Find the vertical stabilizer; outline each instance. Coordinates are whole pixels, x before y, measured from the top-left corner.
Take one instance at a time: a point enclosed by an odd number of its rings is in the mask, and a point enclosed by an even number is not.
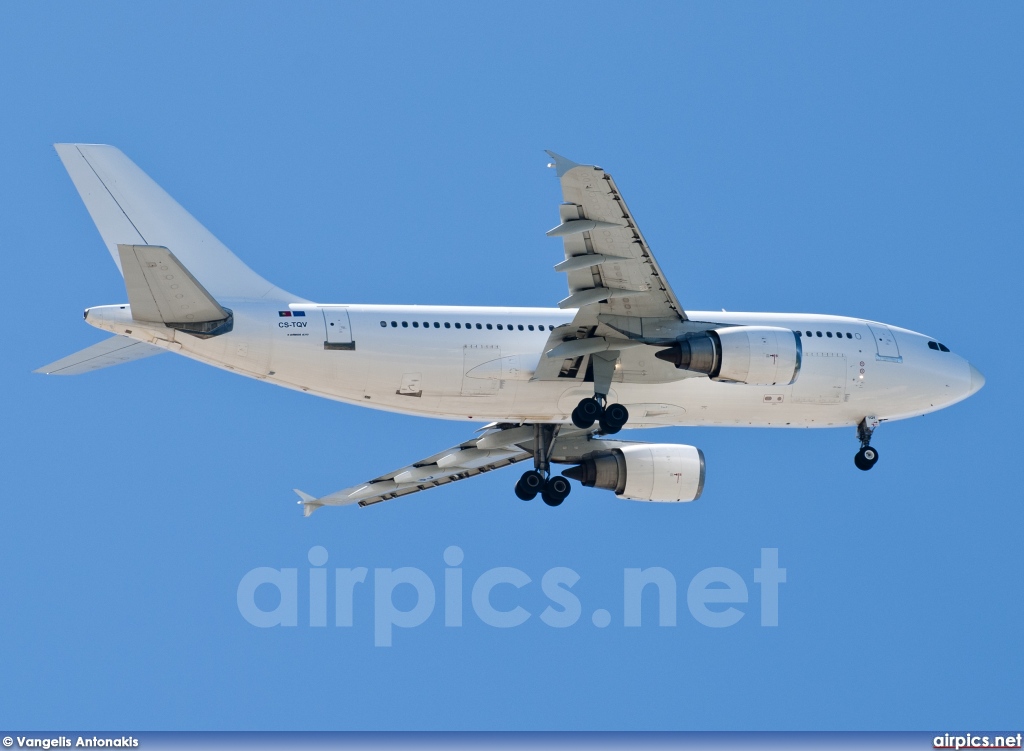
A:
[[[257,275],[119,150],[109,145],[56,144],[55,148],[83,200],[115,263],[121,268],[118,245],[156,245],[168,248],[208,291],[217,299],[236,298],[299,300]]]

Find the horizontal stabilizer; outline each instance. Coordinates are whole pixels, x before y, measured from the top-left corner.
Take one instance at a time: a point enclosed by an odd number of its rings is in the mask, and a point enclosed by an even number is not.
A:
[[[317,509],[323,506],[324,504],[314,497],[298,489],[294,489],[294,492],[302,499],[298,502],[304,507],[304,516],[308,517]]]
[[[158,246],[118,244],[118,250],[133,319],[140,321],[160,322],[165,324],[222,321],[228,318],[228,313],[192,275],[166,247]]]
[[[136,360],[163,353],[164,349],[118,335],[114,336],[34,371],[38,373],[57,375],[76,375]]]

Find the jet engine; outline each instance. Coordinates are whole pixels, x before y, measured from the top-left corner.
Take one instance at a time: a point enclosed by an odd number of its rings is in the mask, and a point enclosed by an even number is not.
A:
[[[579,481],[585,486],[613,490],[618,497],[633,500],[666,502],[693,501],[701,496],[705,478],[705,465],[703,453],[694,446],[671,444],[635,444],[594,454],[578,465],[564,471],[562,475]]]
[[[790,329],[774,327],[737,326],[708,331],[678,341],[669,348],[657,352],[656,357],[674,364],[676,368],[708,375],[712,380],[766,386],[792,384],[798,377],[801,365],[802,345],[800,337]]]

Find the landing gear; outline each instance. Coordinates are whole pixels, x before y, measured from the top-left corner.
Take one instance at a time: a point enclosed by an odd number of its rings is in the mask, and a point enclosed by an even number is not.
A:
[[[546,480],[539,471],[529,470],[522,475],[515,487],[515,493],[521,500],[530,501],[540,494],[544,503],[552,507],[560,505],[570,493],[571,486],[567,478],[560,475],[553,476]]]
[[[595,398],[585,398],[579,402],[577,406],[573,411],[571,417],[575,426],[582,429],[586,429],[592,426],[595,422],[599,420],[605,411],[600,401]]]
[[[604,394],[597,394],[595,398],[586,398],[580,401],[571,416],[573,424],[577,427],[583,429],[590,428],[596,422],[600,423],[601,431],[606,434],[616,433],[627,423],[629,416],[628,410],[622,404],[613,404],[605,406],[606,398]]]
[[[533,499],[544,487],[546,480],[543,474],[536,470],[529,470],[522,475],[515,487],[515,493],[521,500],[528,501]]]
[[[620,352],[615,350],[594,353],[591,357],[591,365],[594,387],[594,397],[582,399],[572,413],[571,418],[574,425],[581,429],[588,429],[598,422],[602,433],[607,434],[617,433],[627,423],[629,416],[628,410],[620,404],[607,404],[607,397],[614,375]]]
[[[550,459],[556,435],[560,426],[556,424],[534,424],[534,469],[526,471],[520,478],[515,487],[517,497],[525,501],[533,500],[539,493],[547,506],[559,506],[571,492],[571,486],[567,478],[560,476],[551,476]]]
[[[618,433],[628,420],[629,416],[628,410],[622,404],[612,404],[607,406],[600,420],[602,431],[606,434]]]
[[[858,469],[865,471],[870,470],[878,460],[878,454],[877,450],[869,446],[860,449],[855,456],[854,461]]]
[[[569,494],[571,490],[571,486],[567,478],[557,474],[549,479],[541,492],[542,500],[548,505],[552,507],[560,505]]]
[[[870,446],[871,438],[875,428],[877,427],[880,421],[874,416],[868,416],[863,419],[858,426],[858,436],[861,446],[854,459],[855,466],[862,471],[868,471],[877,463],[879,456],[877,449]]]

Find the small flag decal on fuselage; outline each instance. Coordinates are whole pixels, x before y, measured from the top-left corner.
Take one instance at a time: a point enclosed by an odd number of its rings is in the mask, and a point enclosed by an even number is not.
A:
[[[289,311],[279,311],[279,317],[305,317],[306,314],[305,311]]]

